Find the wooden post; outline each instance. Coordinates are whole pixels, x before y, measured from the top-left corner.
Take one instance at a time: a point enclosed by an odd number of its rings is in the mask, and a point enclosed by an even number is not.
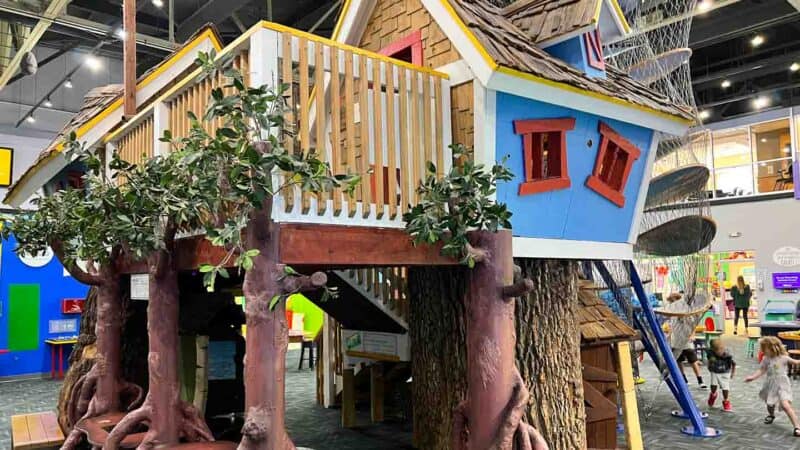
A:
[[[342,395],[342,405],[341,409],[342,419],[342,428],[353,428],[356,424],[355,397],[355,376],[354,369],[348,368],[343,370],[342,381],[343,386]]]
[[[123,24],[125,36],[123,47],[123,64],[124,80],[123,113],[126,118],[130,118],[136,114],[136,8],[136,0],[123,0]]]
[[[643,450],[643,446],[634,381],[633,379],[630,346],[630,342],[621,342],[616,345],[617,354],[619,381],[623,406],[623,412],[626,440],[629,450]]]
[[[371,423],[379,423],[384,421],[384,385],[383,368],[380,363],[375,363],[370,366],[370,394],[371,416]]]

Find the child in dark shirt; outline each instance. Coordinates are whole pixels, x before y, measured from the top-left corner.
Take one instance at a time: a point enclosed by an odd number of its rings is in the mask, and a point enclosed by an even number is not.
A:
[[[732,356],[725,347],[721,339],[711,340],[710,347],[707,351],[707,365],[710,372],[710,379],[711,391],[708,400],[708,406],[713,407],[718,395],[717,392],[718,387],[721,388],[723,395],[723,410],[726,412],[732,412],[732,407],[729,398],[730,382],[735,372],[736,364]]]

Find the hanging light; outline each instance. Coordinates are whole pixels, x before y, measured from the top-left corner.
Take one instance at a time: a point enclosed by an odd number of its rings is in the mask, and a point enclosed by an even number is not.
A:
[[[153,5],[158,8],[162,8],[164,5],[164,4],[163,0],[151,0]]]
[[[793,72],[800,70],[800,64],[799,64],[796,62],[795,62],[790,65],[789,70]]]
[[[750,41],[750,42],[753,47],[757,47],[761,45],[765,42],[765,39],[763,35],[759,34],[753,37]]]
[[[84,60],[84,64],[91,70],[95,72],[102,67],[102,63],[100,59],[92,54],[88,54]]]
[[[710,0],[701,0],[697,5],[697,10],[700,12],[704,12],[708,11],[711,7],[713,2]]]
[[[35,123],[36,120],[34,116],[32,115],[28,115],[26,118],[26,122],[31,123]]]
[[[48,108],[52,108],[53,104],[49,96],[44,100],[43,105],[44,107]]]
[[[68,89],[72,89],[73,88],[73,84],[70,78],[67,78],[63,84],[64,87]]]
[[[126,36],[126,32],[125,32],[124,28],[120,27],[119,29],[118,27],[114,33],[117,38],[121,40],[124,40]]]
[[[724,89],[726,89],[730,87],[731,86],[731,82],[730,81],[726,79],[721,82],[721,87]]]
[[[752,102],[754,110],[755,109],[761,109],[769,105],[769,98],[765,96],[760,96],[756,98]]]
[[[703,110],[698,113],[698,117],[702,120],[704,120],[708,119],[711,115],[710,111],[708,110]]]

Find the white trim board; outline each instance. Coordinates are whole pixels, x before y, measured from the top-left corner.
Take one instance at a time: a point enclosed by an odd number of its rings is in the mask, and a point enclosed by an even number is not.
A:
[[[594,260],[633,260],[633,245],[629,243],[603,242],[535,238],[515,237],[513,239],[513,257]]]
[[[449,78],[450,87],[454,87],[474,80],[475,77],[466,61],[462,59],[436,68],[435,71],[447,74]]]
[[[573,92],[535,81],[524,79],[500,72],[495,72],[488,84],[488,88],[527,98],[573,109],[613,119],[678,136],[683,135],[688,129],[688,125],[672,120],[635,108],[618,104],[581,93]]]

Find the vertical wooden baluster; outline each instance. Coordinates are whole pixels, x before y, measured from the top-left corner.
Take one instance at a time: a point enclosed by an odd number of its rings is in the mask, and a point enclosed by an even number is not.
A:
[[[295,117],[296,103],[293,98],[294,86],[293,79],[294,81],[292,46],[292,35],[288,33],[282,33],[282,83],[286,86],[286,90],[283,94],[287,106],[284,118],[284,145],[286,149],[290,154],[294,154],[295,150],[295,142],[298,136],[297,133]],[[288,188],[283,190],[283,195],[285,202],[286,212],[290,212],[293,208],[294,202],[293,188]]]
[[[397,167],[397,150],[395,141],[397,128],[395,110],[395,87],[394,78],[396,71],[396,66],[392,64],[386,64],[386,117],[388,170],[387,177],[389,212],[389,218],[394,219],[397,213],[397,181],[396,177]]]
[[[372,60],[373,68],[373,120],[371,126],[373,133],[374,147],[374,200],[376,211],[376,217],[382,217],[384,210],[384,176],[383,147],[382,142],[384,133],[382,107],[383,109],[381,68],[382,63],[379,59]]]
[[[367,69],[367,58],[363,55],[358,55],[359,65],[359,118],[361,127],[360,130],[360,172],[364,174],[364,179],[361,185],[362,201],[362,212],[364,217],[368,217],[370,213],[371,197],[371,188],[374,182],[374,175],[371,171],[369,160],[370,154],[370,123],[368,99],[369,83],[369,73]]]
[[[400,213],[402,214],[408,211],[408,206],[412,197],[415,187],[411,180],[415,179],[412,175],[413,170],[409,165],[409,156],[410,152],[408,135],[409,131],[408,116],[408,88],[406,75],[408,69],[401,67],[398,68],[399,122],[398,131],[400,134],[400,192],[401,199],[400,206]]]
[[[419,77],[417,72],[411,71],[411,122],[412,126],[411,143],[409,147],[411,162],[412,175],[411,180],[414,190],[412,194],[412,204],[418,204],[418,195],[416,191],[416,187],[420,181],[424,179],[424,150],[421,146],[420,123],[421,120],[419,108]]]
[[[345,78],[345,117],[347,156],[346,162],[348,172],[353,173],[359,172],[356,165],[355,118],[354,111],[355,107],[354,84],[353,55],[351,51],[346,50],[344,54]],[[348,215],[352,217],[356,212],[356,196],[355,193],[348,198]]]
[[[337,47],[330,47],[330,61],[331,73],[330,90],[331,106],[330,110],[331,124],[331,147],[332,169],[336,175],[342,172],[341,135],[341,109],[340,86],[339,61],[339,52]],[[334,215],[338,217],[342,209],[342,197],[343,193],[341,189],[337,189],[332,193],[333,201]]]
[[[326,110],[325,99],[325,86],[324,79],[325,75],[324,56],[324,51],[322,43],[314,42],[315,58],[315,79],[314,83],[315,89],[316,119],[316,154],[318,159],[324,162],[328,161],[325,139],[326,124],[325,119]],[[317,196],[318,202],[318,209],[315,213],[321,215],[325,213],[328,194],[324,192],[320,192]]]
[[[299,40],[299,77],[300,89],[298,102],[300,110],[300,143],[303,156],[307,155],[310,150],[309,109],[309,89],[308,42],[306,38],[301,37]],[[306,214],[310,206],[308,193],[302,193],[302,214]]]
[[[437,174],[439,177],[443,176],[445,168],[443,135],[444,135],[442,128],[443,118],[443,112],[442,81],[438,78],[433,78],[434,88],[435,112],[435,120],[436,130],[435,141]]]
[[[431,76],[427,73],[422,73],[423,93],[422,92],[423,112],[424,115],[422,119],[423,129],[422,135],[424,142],[423,146],[425,157],[423,169],[427,170],[427,163],[435,161],[433,154],[432,144],[432,129],[435,125],[433,121],[431,106]],[[422,172],[422,179],[424,179],[426,172]]]

